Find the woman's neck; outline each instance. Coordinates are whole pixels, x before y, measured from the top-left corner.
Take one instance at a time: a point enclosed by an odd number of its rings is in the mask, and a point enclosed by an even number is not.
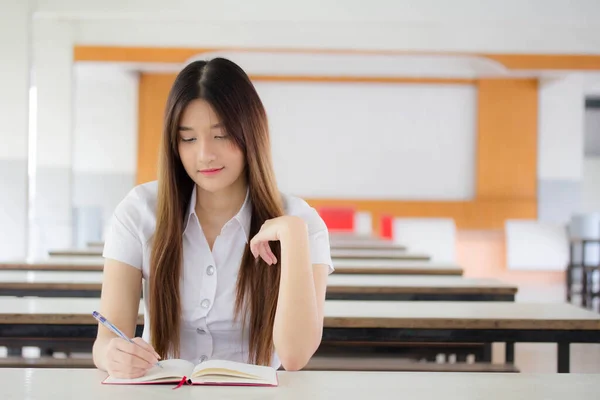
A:
[[[238,213],[245,200],[247,192],[247,187],[245,179],[240,179],[227,188],[218,192],[209,192],[204,190],[197,186],[197,192],[195,210],[198,217],[201,223],[207,223],[214,227],[218,226],[221,227]]]

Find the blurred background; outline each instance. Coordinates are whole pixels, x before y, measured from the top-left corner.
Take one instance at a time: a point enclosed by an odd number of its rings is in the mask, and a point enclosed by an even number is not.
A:
[[[433,260],[460,263],[467,276],[488,276],[563,284],[571,236],[600,237],[600,1],[506,0],[502,2],[463,0],[383,1],[221,1],[107,0],[100,2],[73,0],[2,0],[0,15],[0,66],[0,253],[3,259],[43,256],[55,248],[78,248],[102,239],[114,207],[135,185],[156,179],[157,153],[166,96],[177,72],[190,60],[224,56],[240,64],[251,77],[265,105],[269,117],[276,174],[281,190],[302,197],[319,210],[334,208],[351,212],[353,222],[337,228],[369,235],[381,235],[432,255]]]

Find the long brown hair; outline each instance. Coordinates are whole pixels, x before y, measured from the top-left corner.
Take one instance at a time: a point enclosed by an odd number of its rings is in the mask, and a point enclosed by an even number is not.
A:
[[[245,155],[247,180],[252,214],[249,234],[252,239],[266,220],[283,215],[283,204],[276,185],[272,164],[267,117],[262,103],[247,74],[237,64],[222,58],[216,58],[209,61],[195,61],[186,66],[178,75],[168,95],[159,161],[158,194],[156,216],[156,230],[153,238],[150,263],[150,284],[149,309],[151,328],[151,344],[163,358],[170,356],[179,357],[180,333],[180,301],[179,282],[182,268],[183,248],[182,240],[184,220],[189,200],[195,183],[184,170],[178,151],[178,128],[181,116],[185,108],[192,100],[203,99],[209,103],[220,118],[227,132]],[[235,307],[236,317],[242,316],[242,326],[249,325],[249,344],[250,362],[260,365],[269,365],[273,354],[273,328],[279,288],[280,266],[269,266],[260,258],[255,260],[247,245],[241,261],[237,283],[237,293]],[[281,258],[280,247],[276,242],[270,246],[279,262]]]

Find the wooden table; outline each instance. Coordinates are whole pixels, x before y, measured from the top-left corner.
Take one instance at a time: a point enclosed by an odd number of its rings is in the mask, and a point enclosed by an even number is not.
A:
[[[452,276],[412,276],[390,275],[364,275],[338,274],[334,273],[328,277],[327,300],[349,300],[426,301],[514,301],[518,288],[514,286],[492,279],[477,279]]]
[[[377,259],[371,260],[335,259],[334,266],[337,274],[372,274],[399,275],[448,275],[457,276],[463,274],[463,269],[456,264],[414,260],[381,260]],[[0,270],[44,271],[103,271],[104,259],[100,257],[51,257],[43,259],[26,261],[27,260],[0,261]]]
[[[405,247],[387,242],[377,241],[333,240],[331,246],[331,255],[335,258],[373,258],[419,260],[428,260],[429,256],[425,254],[415,254],[407,253]],[[93,257],[102,256],[103,247],[94,246],[86,248],[60,249],[49,250],[48,255],[53,257],[58,256]]]
[[[394,275],[434,275],[459,276],[463,274],[463,269],[459,266],[455,264],[416,260],[373,260],[335,259],[333,262],[335,269],[335,274],[367,274],[371,275],[375,274]]]
[[[415,300],[495,301],[513,301],[518,288],[492,279],[468,279],[459,277],[443,276],[360,275],[332,274],[328,279],[327,298],[342,300]],[[56,271],[0,271],[0,296],[73,297],[100,297],[103,272]]]
[[[590,400],[597,398],[600,388],[600,374],[497,374],[463,373],[401,372],[354,372],[320,371],[278,372],[279,387],[270,388],[252,387],[186,386],[173,390],[174,385],[104,385],[100,383],[106,376],[105,372],[95,369],[24,369],[0,369],[0,381],[11,383],[2,387],[2,397],[7,399],[64,400],[110,400],[121,399],[136,400],[159,399],[273,399],[292,400],[303,399],[328,400],[332,399],[361,400],[373,398],[384,399],[398,396],[416,400],[575,400],[581,399]]]
[[[377,250],[384,249],[401,251],[405,251],[408,249],[406,247],[395,243],[390,241],[373,241],[351,240],[330,240],[330,245],[331,249],[346,249],[369,250]]]
[[[336,262],[336,259],[360,259],[367,260],[378,259],[401,260],[423,260],[425,261],[430,260],[430,256],[425,254],[411,253],[404,250],[392,249],[367,249],[345,248],[341,249],[335,248],[330,248],[331,256]]]
[[[10,260],[0,261],[0,271],[103,271],[104,259],[100,257],[47,257],[49,258],[25,260]]]
[[[326,300],[323,342],[347,342],[376,343],[380,344],[409,342],[432,343],[485,343],[506,342],[506,363],[514,363],[514,344],[518,342],[557,343],[558,372],[570,372],[570,343],[600,343],[600,315],[569,304],[533,304],[509,302],[427,302],[361,301]],[[94,340],[98,325],[90,313],[99,307],[99,299],[43,298],[0,298],[0,341],[8,345],[18,339],[22,345],[37,345],[45,340]],[[141,335],[143,322],[143,304],[140,304],[137,335]]]
[[[87,248],[81,248],[63,249],[59,249],[49,250],[48,253],[49,256],[68,256],[85,257],[89,256],[93,257],[102,256],[103,248],[95,247],[91,247]]]
[[[383,240],[376,238],[369,239],[359,238],[339,238],[334,237],[330,238],[330,248],[343,249],[351,248],[360,249],[383,249],[406,250],[406,247],[389,240]],[[104,245],[104,242],[88,242],[88,247],[95,250],[102,249]],[[68,249],[66,250],[59,250],[61,253],[70,252]]]
[[[514,343],[521,342],[557,343],[557,372],[570,372],[570,343],[600,343],[600,315],[569,304],[534,304],[507,302],[407,302],[403,303],[376,301],[327,301],[325,307],[325,326],[323,342],[375,342],[379,343],[392,342],[422,342],[485,343],[502,342],[506,343],[506,363],[514,363]]]
[[[5,270],[0,272],[0,296],[15,296],[22,297],[27,296],[50,297],[68,297],[72,298],[87,297],[100,297],[102,285],[102,271],[69,271],[65,270],[57,271],[31,271],[21,270],[15,271]]]

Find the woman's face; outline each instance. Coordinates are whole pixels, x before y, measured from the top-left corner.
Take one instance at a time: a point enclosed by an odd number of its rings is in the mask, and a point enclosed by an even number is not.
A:
[[[179,126],[179,132],[178,147],[181,160],[185,170],[199,188],[208,192],[215,193],[228,189],[234,185],[243,184],[243,176],[245,161],[243,153],[226,131],[219,118],[208,102],[199,98],[189,103],[183,111]]]

